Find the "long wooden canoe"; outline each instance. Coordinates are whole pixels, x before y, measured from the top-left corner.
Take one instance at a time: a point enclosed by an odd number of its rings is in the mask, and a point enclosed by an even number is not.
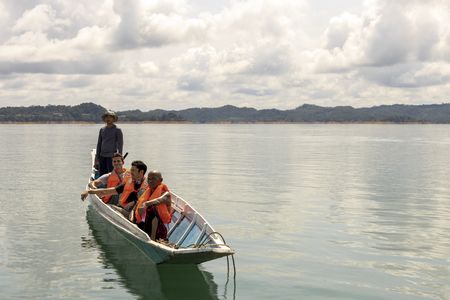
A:
[[[161,243],[151,240],[147,233],[141,230],[110,205],[104,203],[97,195],[89,194],[90,205],[95,209],[98,214],[118,230],[123,236],[152,260],[155,264],[166,263],[197,264],[218,258],[234,254],[234,250],[226,245],[221,235],[215,231],[202,215],[195,210],[189,203],[171,191],[172,207],[174,211],[171,222],[168,226],[168,237],[169,243]],[[95,149],[91,151],[92,159],[92,167],[95,158]],[[92,168],[92,173],[89,181],[94,180],[95,169]]]

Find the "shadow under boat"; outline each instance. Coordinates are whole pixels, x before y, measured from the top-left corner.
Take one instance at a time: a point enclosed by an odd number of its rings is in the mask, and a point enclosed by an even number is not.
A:
[[[108,223],[89,205],[86,215],[86,218],[92,234],[93,241],[85,240],[81,243],[83,247],[95,247],[99,249],[101,254],[100,258],[102,263],[106,269],[115,269],[120,278],[120,282],[126,287],[129,292],[136,295],[141,299],[218,299],[218,288],[216,283],[214,283],[212,274],[206,271],[202,270],[196,265],[156,265],[151,261],[140,251],[136,248],[117,230],[112,225]]]

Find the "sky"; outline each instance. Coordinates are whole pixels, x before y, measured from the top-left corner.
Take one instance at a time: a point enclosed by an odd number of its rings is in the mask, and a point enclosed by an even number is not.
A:
[[[0,106],[61,105],[75,105],[85,102],[93,102],[113,110],[140,109],[144,111],[155,109],[182,109],[194,107],[217,107],[230,104],[241,107],[292,109],[304,104],[363,107],[396,104],[437,104],[450,103],[450,0],[253,0],[189,0],[80,0],[74,1],[52,0],[0,0]]]

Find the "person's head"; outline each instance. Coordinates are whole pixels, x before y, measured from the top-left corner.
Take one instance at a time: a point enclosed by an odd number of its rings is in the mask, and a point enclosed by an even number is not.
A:
[[[142,161],[138,160],[132,162],[130,172],[131,175],[133,180],[138,180],[142,178],[145,174],[147,170],[147,166]]]
[[[151,189],[155,189],[163,180],[161,172],[160,172],[157,170],[153,170],[148,172],[147,179],[148,185]]]
[[[123,167],[124,161],[123,156],[119,153],[114,153],[112,159],[112,163],[114,168],[117,172],[121,172]]]
[[[102,120],[107,124],[113,124],[113,123],[118,121],[118,117],[115,112],[111,111],[106,111],[102,116]]]

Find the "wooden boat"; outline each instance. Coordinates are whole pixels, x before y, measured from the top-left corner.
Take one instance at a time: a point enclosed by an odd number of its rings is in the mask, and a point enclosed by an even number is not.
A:
[[[132,294],[137,296],[136,299],[203,299],[218,300],[218,286],[214,281],[213,275],[205,270],[200,269],[198,265],[190,264],[169,264],[157,265],[147,258],[142,252],[132,245],[108,222],[103,219],[95,210],[92,206],[89,206],[86,213],[86,220],[91,230],[91,235],[84,240],[82,244],[83,247],[94,247],[100,252],[99,259],[109,277],[111,273],[111,269],[114,269],[120,283]],[[174,276],[182,276],[182,285],[178,280],[174,280]]]
[[[168,226],[168,243],[161,243],[151,240],[147,233],[141,230],[110,205],[104,203],[97,195],[89,194],[90,204],[100,216],[111,224],[115,228],[130,242],[152,260],[155,264],[166,263],[197,264],[222,257],[234,254],[234,250],[227,245],[220,233],[216,232],[203,216],[196,211],[189,203],[171,191],[172,207],[174,211],[171,222]],[[95,159],[95,149],[91,152],[92,158],[92,166]],[[94,180],[95,169],[93,167],[90,181]]]

